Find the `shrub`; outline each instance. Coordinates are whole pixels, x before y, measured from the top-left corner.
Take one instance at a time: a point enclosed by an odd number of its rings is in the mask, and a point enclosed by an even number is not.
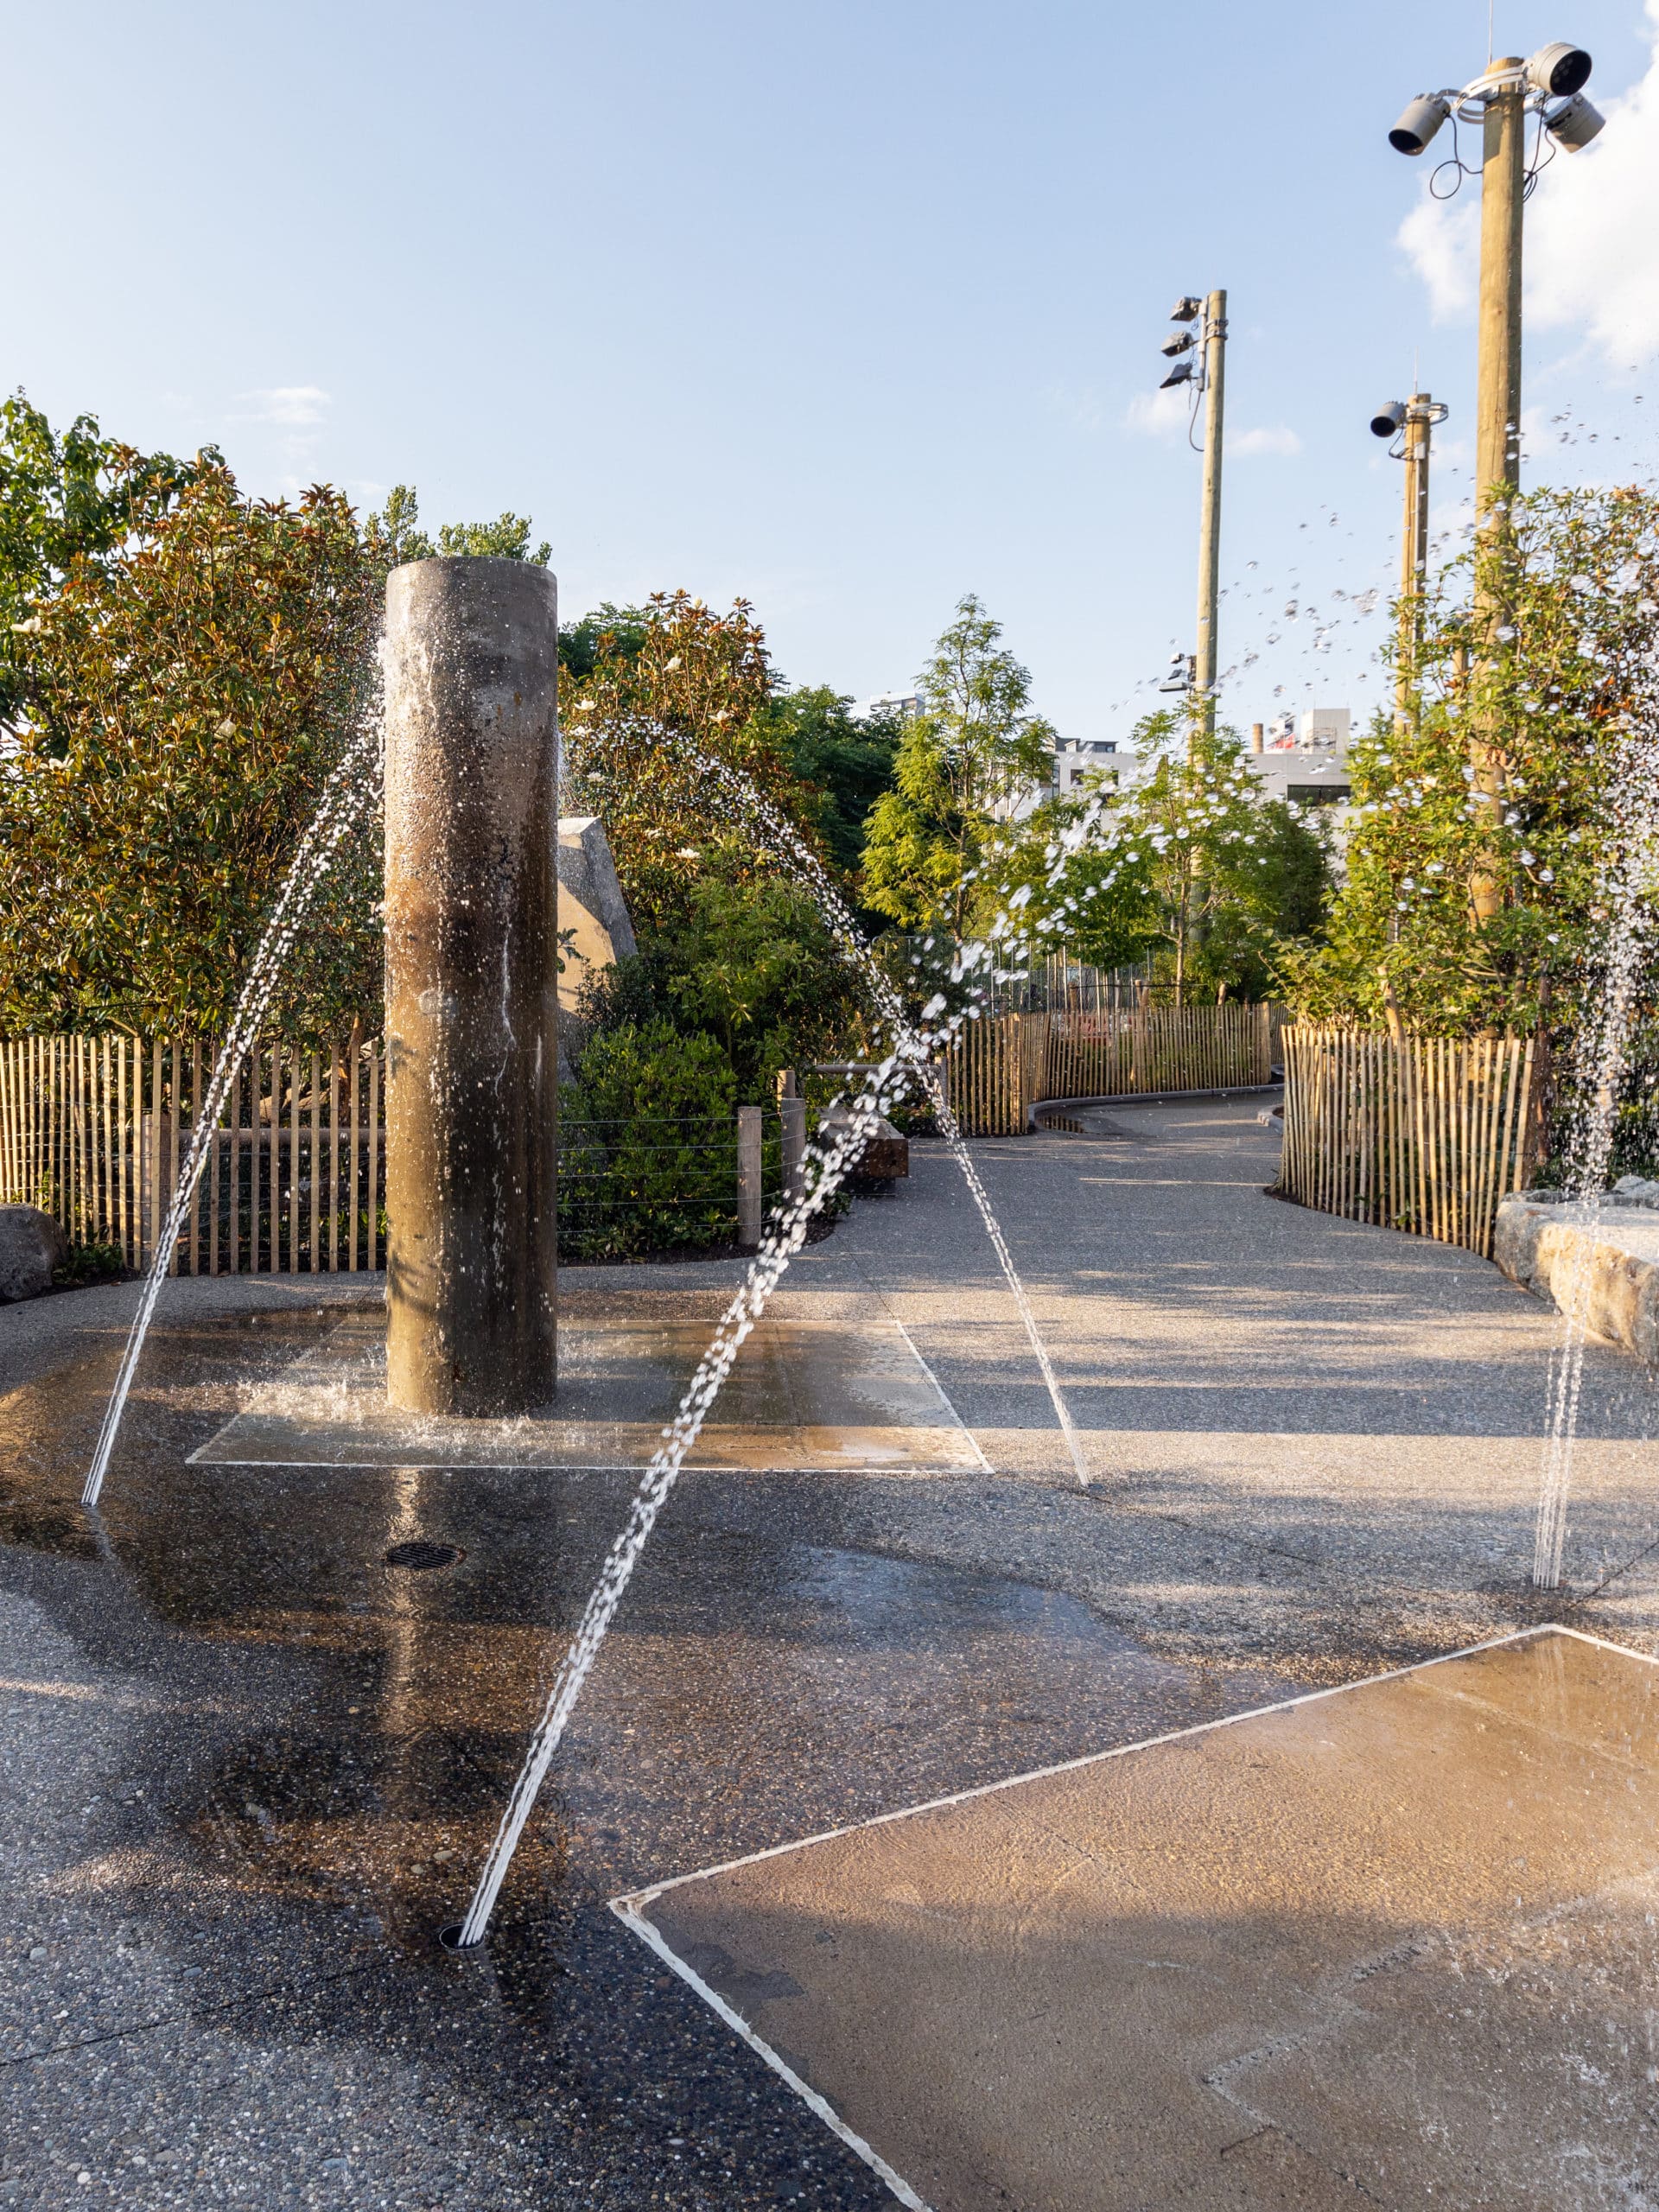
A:
[[[694,1248],[728,1240],[735,1234],[735,1077],[728,1059],[714,1038],[679,1033],[665,1020],[601,1030],[583,1050],[575,1082],[561,1096],[560,1241],[562,1256],[573,1260],[630,1257],[652,1250]]]

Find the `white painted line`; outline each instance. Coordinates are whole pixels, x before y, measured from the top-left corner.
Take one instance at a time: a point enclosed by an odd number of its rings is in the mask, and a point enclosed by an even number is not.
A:
[[[903,1321],[890,1312],[889,1317],[915,1359],[937,1392],[941,1402],[962,1433],[972,1445],[983,1471],[988,1474],[995,1472],[974,1430],[963,1422],[931,1366],[919,1351]]]
[[[662,1959],[664,1962],[698,1995],[799,2095],[814,2114],[877,2173],[909,2212],[931,2212],[931,2208],[829,2103],[787,2064],[719,1994],[671,1949],[656,1929],[633,1910],[633,1900],[625,1897],[611,1900],[611,1910]]]
[[[1268,1717],[1536,1637],[1559,1634],[1647,1664],[1659,1667],[1659,1658],[1563,1624],[1548,1623],[1516,1630],[1455,1651],[1234,1714],[986,1783],[756,1852],[647,1886],[612,1902],[641,1909],[671,1890],[877,1827],[964,1803],[1029,1783],[1072,1772],[1254,1719]]]
[[[811,2111],[876,2171],[910,2212],[931,2212],[925,2201],[767,2044],[728,2002],[675,1953],[645,1915],[648,1907],[671,1890],[871,1828],[965,1803],[1028,1783],[1071,1772],[1250,1720],[1281,1713],[1387,1681],[1396,1681],[1465,1658],[1553,1634],[1566,1637],[1643,1663],[1659,1666],[1659,1658],[1567,1625],[1550,1623],[1514,1631],[1424,1661],[1106,1751],[1047,1766],[750,1853],[610,1899],[612,1911],[644,1942],[800,2095]]]

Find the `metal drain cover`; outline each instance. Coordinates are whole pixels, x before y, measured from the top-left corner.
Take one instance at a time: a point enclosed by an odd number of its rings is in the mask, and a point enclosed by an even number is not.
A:
[[[383,1556],[387,1567],[413,1571],[425,1571],[448,1566],[459,1560],[464,1554],[458,1547],[424,1540],[413,1540],[392,1545]]]

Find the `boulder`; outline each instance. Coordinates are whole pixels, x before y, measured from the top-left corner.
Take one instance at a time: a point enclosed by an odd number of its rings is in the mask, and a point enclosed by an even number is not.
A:
[[[51,1289],[54,1268],[67,1261],[67,1239],[54,1217],[30,1205],[0,1205],[0,1302],[16,1302],[36,1297]]]
[[[561,933],[570,932],[563,950],[565,964],[558,985],[560,1022],[560,1081],[569,1081],[569,1064],[578,1056],[587,1036],[577,1010],[583,983],[598,970],[636,952],[636,943],[603,825],[596,817],[563,817],[557,823],[558,925]]]

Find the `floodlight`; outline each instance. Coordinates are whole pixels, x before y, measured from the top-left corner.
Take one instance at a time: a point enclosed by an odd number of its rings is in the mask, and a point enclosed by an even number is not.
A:
[[[1405,404],[1398,401],[1390,401],[1376,410],[1370,420],[1370,429],[1377,437],[1390,438],[1405,426],[1408,412]]]
[[[1170,313],[1170,321],[1179,322],[1190,322],[1196,319],[1202,310],[1202,301],[1197,297],[1190,296],[1182,296]]]
[[[1562,41],[1546,45],[1529,58],[1525,67],[1526,81],[1530,88],[1554,98],[1568,97],[1580,92],[1592,73],[1592,58],[1589,53]]]
[[[1194,361],[1189,357],[1177,361],[1160,384],[1160,389],[1168,389],[1192,380],[1195,368]]]
[[[1556,143],[1567,151],[1580,150],[1599,135],[1605,125],[1605,118],[1581,93],[1574,95],[1552,114],[1546,115],[1546,127]]]
[[[1389,143],[1399,152],[1410,156],[1421,154],[1433,139],[1450,112],[1450,104],[1444,95],[1437,93],[1419,95],[1408,104],[1395,126],[1389,132]]]
[[[1189,329],[1171,334],[1160,346],[1159,351],[1166,357],[1173,359],[1192,348],[1195,342],[1195,334]]]

